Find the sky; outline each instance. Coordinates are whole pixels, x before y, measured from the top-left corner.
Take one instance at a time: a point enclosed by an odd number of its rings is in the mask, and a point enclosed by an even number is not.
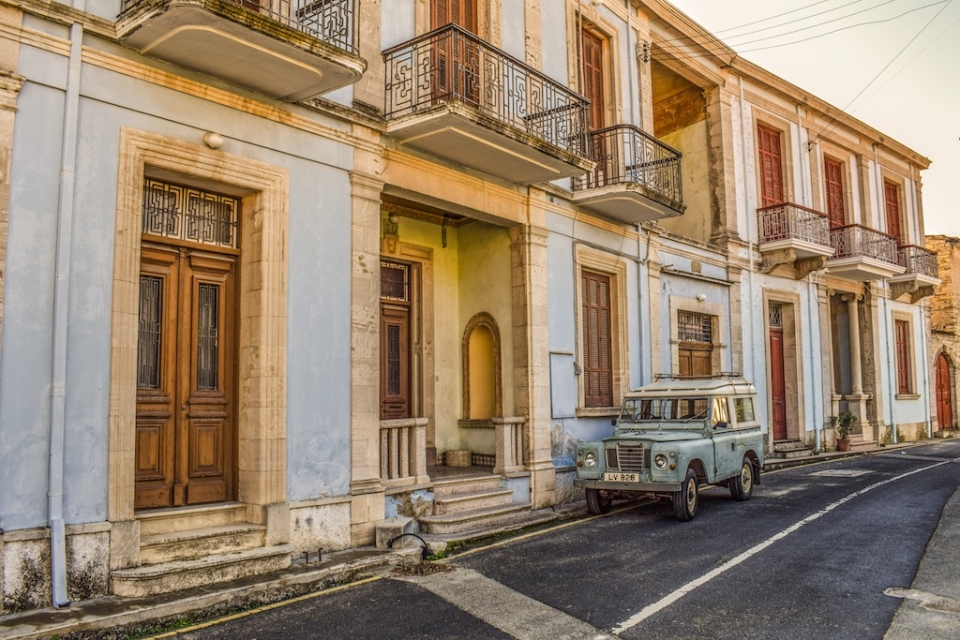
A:
[[[960,237],[960,0],[669,0],[672,4],[746,58],[848,113],[933,161],[922,174],[925,234],[943,234]]]

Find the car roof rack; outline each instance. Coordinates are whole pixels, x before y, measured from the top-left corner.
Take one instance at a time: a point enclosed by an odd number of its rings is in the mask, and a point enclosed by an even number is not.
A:
[[[721,372],[716,374],[700,375],[685,375],[669,373],[659,373],[654,375],[654,381],[669,380],[683,380],[716,379],[727,379],[742,378],[742,373],[738,372]]]

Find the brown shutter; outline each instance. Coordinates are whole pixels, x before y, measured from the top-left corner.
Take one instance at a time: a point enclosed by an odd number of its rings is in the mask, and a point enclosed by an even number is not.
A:
[[[909,357],[907,322],[900,320],[895,321],[896,361],[896,368],[898,387],[898,393],[902,394],[906,394],[911,392],[910,378]]]
[[[585,407],[608,407],[613,405],[610,315],[610,277],[598,274],[582,271],[583,337],[584,352],[583,357],[584,403]]]
[[[590,131],[603,128],[604,103],[603,94],[604,83],[602,65],[602,40],[591,32],[584,30],[582,36],[583,74],[584,84],[583,89],[584,95],[590,102],[587,125]]]
[[[433,30],[451,23],[459,25],[469,32],[476,34],[477,30],[477,5],[476,0],[431,0],[431,23]]]
[[[827,210],[832,228],[845,226],[846,220],[844,205],[844,196],[842,172],[842,166],[839,162],[830,158],[824,158],[825,185],[827,205]]]
[[[887,233],[895,237],[900,245],[902,245],[902,232],[900,210],[900,190],[899,185],[884,180],[884,188],[885,206],[887,226]]]
[[[784,203],[783,190],[781,140],[780,132],[762,125],[758,125],[759,154],[761,177],[761,207],[767,207]]]

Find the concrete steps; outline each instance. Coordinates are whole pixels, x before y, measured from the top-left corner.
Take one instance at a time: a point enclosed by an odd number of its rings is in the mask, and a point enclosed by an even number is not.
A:
[[[140,566],[111,571],[113,594],[126,597],[141,597],[161,594],[203,585],[219,583],[291,567],[292,546],[284,544],[266,547],[266,526],[246,522],[246,505],[227,504],[156,510],[138,513],[137,518],[140,524]]]
[[[114,570],[111,574],[114,595],[126,597],[141,597],[166,593],[203,585],[225,582],[239,578],[285,569],[291,566],[292,545],[278,545],[271,547],[262,547],[229,553],[211,555],[196,559],[175,561],[126,569]]]
[[[491,490],[482,490],[451,494],[441,497],[435,495],[434,506],[434,515],[438,516],[470,511],[489,507],[504,506],[512,504],[513,493],[512,489],[495,489]]]
[[[791,441],[787,442],[779,442],[774,444],[774,457],[780,459],[786,459],[804,457],[812,455],[812,448],[800,441]]]
[[[502,478],[497,475],[486,474],[461,477],[436,479],[433,486],[434,498],[434,509],[432,515],[419,518],[421,532],[447,540],[466,540],[484,537],[505,531],[515,530],[557,518],[555,512],[535,513],[531,511],[532,506],[530,502],[514,503],[514,490],[502,486]]]
[[[506,523],[529,512],[531,508],[531,503],[524,503],[474,509],[467,511],[451,513],[442,515],[424,516],[419,519],[422,530],[431,534],[458,534],[469,533],[474,530],[489,528]]]

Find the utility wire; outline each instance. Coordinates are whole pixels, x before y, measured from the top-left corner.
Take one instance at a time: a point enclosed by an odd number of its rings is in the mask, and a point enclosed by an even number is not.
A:
[[[932,3],[911,9],[896,16],[880,20],[861,22],[790,42],[775,44],[763,47],[757,47],[735,51],[737,54],[774,49],[793,45],[827,36],[836,33],[854,28],[895,21],[911,13],[942,4],[947,4],[953,0],[939,0]],[[720,43],[724,47],[714,46],[713,48],[702,45],[708,52],[707,54],[695,53],[677,48],[672,49],[661,47],[661,41],[656,41],[652,43],[662,49],[670,58],[679,60],[701,58],[710,55],[725,55],[728,49],[734,49],[730,46]],[[743,46],[781,36],[773,36],[739,44],[735,46]],[[895,0],[887,0],[886,4]],[[818,27],[828,23],[821,23]]]
[[[789,42],[775,44],[763,47],[755,47],[738,51],[739,54],[772,49],[793,45],[854,28],[895,21],[911,13],[952,1],[950,0],[939,0],[929,4],[913,8],[895,16],[879,20],[867,21],[844,26],[836,29]],[[732,45],[721,43],[722,47],[717,46],[709,47],[706,42],[700,43],[710,54],[724,54],[726,48],[735,48],[789,35],[842,20],[851,16],[871,10],[897,0],[886,0],[886,2],[871,8],[839,18],[781,34],[757,39]],[[694,53],[674,45],[662,46],[663,41],[654,41],[654,44],[675,59],[704,58],[704,54]]]
[[[828,132],[842,114],[850,118],[845,112],[907,49],[943,12],[954,0],[947,0],[943,7],[910,39],[884,68],[879,71],[856,96],[852,99],[833,117],[829,123],[814,136],[811,142],[821,138],[824,133]]]

